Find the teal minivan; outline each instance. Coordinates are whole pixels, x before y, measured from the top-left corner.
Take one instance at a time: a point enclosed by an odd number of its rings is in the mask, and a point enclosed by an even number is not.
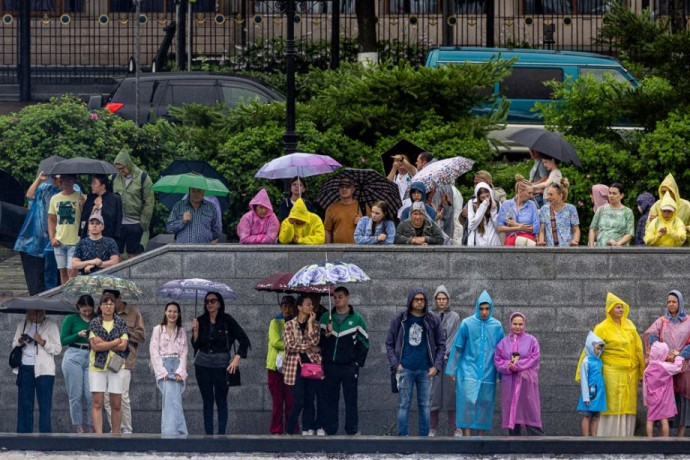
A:
[[[542,123],[541,113],[531,111],[536,102],[545,102],[551,99],[552,91],[545,83],[552,80],[564,81],[568,78],[577,79],[579,75],[590,74],[600,81],[606,73],[618,80],[627,82],[633,86],[637,86],[639,82],[614,58],[593,53],[527,49],[487,48],[471,47],[443,47],[430,50],[425,66],[435,68],[441,65],[468,63],[484,63],[493,58],[510,59],[517,58],[516,62],[512,65],[512,73],[501,82],[494,85],[494,93],[501,95],[511,102],[507,123]],[[473,108],[473,113],[481,114],[491,112],[491,107]]]

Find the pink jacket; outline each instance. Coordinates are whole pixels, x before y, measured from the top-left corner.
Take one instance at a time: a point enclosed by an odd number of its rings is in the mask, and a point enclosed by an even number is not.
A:
[[[242,216],[237,228],[237,233],[240,239],[240,244],[275,244],[277,239],[280,227],[280,223],[275,215],[268,195],[265,189],[261,189],[249,203],[250,210]],[[267,208],[268,211],[264,218],[260,218],[253,208],[257,205],[261,205]]]
[[[666,343],[658,341],[652,345],[649,356],[649,363],[644,372],[643,381],[643,395],[644,403],[647,408],[647,421],[655,421],[673,417],[677,414],[673,386],[673,376],[681,371],[684,359],[678,355],[672,364],[665,361],[669,353],[669,349]]]
[[[167,335],[164,326],[158,325],[154,327],[150,340],[149,350],[151,363],[156,379],[159,380],[168,374],[163,365],[162,356],[173,354],[178,354],[180,363],[178,369],[174,372],[185,380],[187,379],[187,357],[188,353],[187,336],[183,328],[178,328],[172,338]]]

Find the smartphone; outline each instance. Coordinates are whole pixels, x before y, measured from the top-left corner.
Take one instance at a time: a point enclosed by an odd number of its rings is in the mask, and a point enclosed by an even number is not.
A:
[[[30,343],[34,341],[34,339],[30,336],[27,334],[25,333],[20,336],[28,343]]]

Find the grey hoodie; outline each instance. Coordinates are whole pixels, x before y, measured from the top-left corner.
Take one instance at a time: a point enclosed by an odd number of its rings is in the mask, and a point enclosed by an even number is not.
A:
[[[435,291],[433,297],[434,312],[438,315],[441,321],[441,327],[447,344],[452,344],[461,322],[461,318],[457,312],[451,310],[451,300],[450,295],[447,289],[444,285],[439,285]],[[444,293],[448,298],[448,302],[446,310],[442,314],[438,309],[435,300],[439,293]],[[447,345],[446,349],[445,359],[447,359],[451,347]]]

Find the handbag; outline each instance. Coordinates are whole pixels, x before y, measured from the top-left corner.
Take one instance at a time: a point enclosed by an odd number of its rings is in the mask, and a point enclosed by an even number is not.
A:
[[[23,345],[20,345],[13,348],[9,356],[9,366],[13,369],[21,367],[22,361]]]
[[[117,373],[121,370],[124,364],[125,360],[123,357],[116,353],[112,353],[108,362],[107,366],[107,370],[112,372]]]
[[[301,364],[300,374],[302,378],[310,379],[314,379],[318,380],[323,379],[323,369],[321,364],[309,363]]]
[[[529,247],[536,246],[536,242],[533,240],[523,236],[516,236],[515,241],[515,246],[522,246]]]

